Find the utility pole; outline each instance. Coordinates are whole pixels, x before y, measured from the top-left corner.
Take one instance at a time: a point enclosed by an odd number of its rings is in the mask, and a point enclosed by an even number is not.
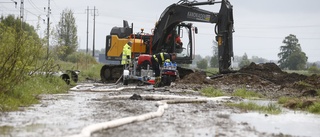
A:
[[[96,9],[94,5],[94,20],[93,18],[94,23],[93,26],[94,24],[93,29],[93,53],[92,55],[94,58],[95,54],[95,19],[96,13],[95,15],[96,11],[95,13]]]
[[[49,34],[50,28],[50,11],[51,13],[50,4],[50,0],[48,0],[48,4],[47,13],[48,11],[47,16],[47,59],[49,59],[49,38],[50,40],[49,36],[50,32]]]
[[[88,42],[89,28],[89,11],[93,10],[93,17],[94,15],[93,22],[94,20],[93,26],[94,24],[93,29],[93,50],[92,55],[94,58],[95,52],[94,54],[95,50],[95,18],[97,9],[94,7],[94,9],[89,9],[89,5],[86,10],[87,14],[87,42],[86,49],[86,53],[88,53]]]
[[[88,5],[86,10],[87,14],[87,37],[86,41],[87,39],[86,44],[86,54],[88,54],[88,42],[89,28],[89,10],[90,10]]]
[[[24,10],[24,0],[21,0],[20,7],[20,20],[21,22],[20,23],[21,27],[20,25],[22,31],[23,29],[23,24],[22,26],[23,22]]]
[[[24,12],[24,0],[21,0],[20,7],[20,14],[21,24],[22,24],[23,20]],[[21,25],[21,26],[22,26],[22,25]]]

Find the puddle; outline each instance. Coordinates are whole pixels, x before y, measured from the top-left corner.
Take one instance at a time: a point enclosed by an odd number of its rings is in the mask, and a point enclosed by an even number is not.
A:
[[[91,99],[98,98],[105,96],[101,93],[85,92],[70,92],[66,94],[45,95],[44,100],[41,101],[41,104],[36,104],[32,106],[27,108],[23,111],[9,112],[4,115],[0,117],[0,136],[4,137],[19,136],[33,136],[31,137],[40,136],[63,136],[67,134],[79,132],[80,129],[89,124],[93,122],[92,115],[96,114],[99,103]]]
[[[248,123],[250,126],[254,127],[257,131],[262,132],[280,134],[280,133],[290,135],[297,136],[318,137],[320,134],[320,115],[311,114],[306,112],[296,111],[289,110],[285,108],[282,108],[282,110],[281,114],[275,115],[269,115],[269,113],[266,117],[264,113],[253,112],[237,114],[233,114],[229,117],[233,120],[239,123],[244,122]],[[251,101],[249,102],[254,102],[260,105],[267,105],[270,103],[277,103],[273,101],[265,101],[257,100],[255,101]]]
[[[142,94],[167,94],[174,95],[177,93],[166,92],[148,91],[148,86],[143,90],[139,89],[124,91],[92,92],[92,89],[107,89],[116,88],[116,86],[112,86],[88,84],[77,88],[80,91],[71,91],[65,94],[44,95],[41,104],[37,104],[27,108],[23,111],[10,112],[0,116],[0,137],[44,137],[42,136],[51,137],[71,135],[80,133],[81,129],[89,125],[125,117],[139,115],[157,110],[155,101],[133,100],[103,100],[106,96],[113,95],[132,95],[133,93]],[[287,111],[279,115],[270,115],[265,118],[265,114],[253,113],[233,114],[231,110],[227,110],[223,105],[217,105],[212,102],[207,103],[193,104],[172,104],[161,118],[156,118],[142,122],[138,122],[99,132],[92,135],[95,137],[114,136],[112,137],[132,136],[147,137],[151,136],[155,137],[172,136],[198,137],[215,136],[235,136],[239,137],[254,136],[262,136],[264,135],[247,128],[247,125],[242,125],[237,123],[247,123],[252,127],[261,132],[274,133],[280,133],[298,136],[316,136],[320,135],[320,116],[291,111]],[[261,105],[267,105],[271,101],[255,101]]]

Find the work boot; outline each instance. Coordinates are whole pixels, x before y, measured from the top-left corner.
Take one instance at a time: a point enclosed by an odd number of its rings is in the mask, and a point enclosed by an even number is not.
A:
[[[156,76],[155,81],[154,87],[161,87],[161,77],[157,77]]]

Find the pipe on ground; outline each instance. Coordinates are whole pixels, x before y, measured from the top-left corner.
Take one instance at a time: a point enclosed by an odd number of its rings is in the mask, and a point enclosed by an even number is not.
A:
[[[161,99],[171,99],[169,100],[165,100],[157,101],[158,108],[156,112],[151,112],[144,114],[136,116],[133,116],[117,119],[110,121],[90,125],[82,129],[81,133],[76,135],[68,136],[71,137],[90,137],[92,133],[102,130],[113,128],[127,124],[135,122],[148,120],[153,118],[162,116],[166,108],[167,109],[168,108],[168,104],[185,103],[204,103],[208,101],[217,101],[219,102],[226,101],[232,97],[225,97],[227,96],[211,98],[199,97],[186,97],[171,95],[140,95],[143,97],[147,97],[150,99],[156,100]],[[109,97],[109,99],[129,99],[130,96],[112,96],[114,97]]]

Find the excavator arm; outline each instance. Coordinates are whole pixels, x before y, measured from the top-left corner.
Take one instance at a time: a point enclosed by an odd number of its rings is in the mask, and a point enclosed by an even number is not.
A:
[[[162,14],[161,14],[160,18],[156,24],[154,31],[154,35],[152,43],[152,52],[155,53],[161,52],[163,48],[166,36],[168,36],[171,30],[175,28],[179,24],[186,21],[189,22],[215,23],[216,25],[214,30],[216,34],[216,39],[218,43],[219,68],[219,72],[222,73],[228,72],[231,64],[231,59],[233,56],[233,45],[232,41],[233,25],[234,24],[233,19],[233,15],[232,6],[228,0],[217,1],[211,0],[204,2],[190,2],[186,0],[182,0],[177,3],[173,4],[166,8]],[[196,6],[207,5],[213,5],[218,3],[222,4],[219,12],[213,12],[201,9]]]

